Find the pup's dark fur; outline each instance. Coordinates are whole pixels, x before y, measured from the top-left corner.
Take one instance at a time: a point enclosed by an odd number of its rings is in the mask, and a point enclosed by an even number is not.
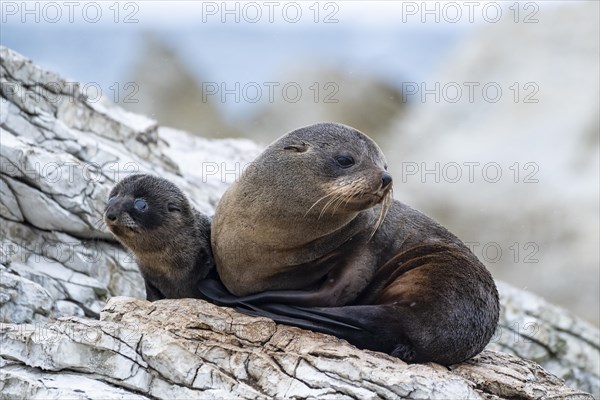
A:
[[[215,267],[210,245],[210,219],[193,208],[186,197],[178,187],[168,180],[153,175],[137,174],[126,177],[111,190],[104,214],[104,219],[109,229],[122,244],[132,251],[146,284],[147,299],[151,301],[167,298],[201,298],[202,295],[198,288],[201,280],[206,278]],[[142,211],[135,208],[136,199],[143,199],[147,207]]]

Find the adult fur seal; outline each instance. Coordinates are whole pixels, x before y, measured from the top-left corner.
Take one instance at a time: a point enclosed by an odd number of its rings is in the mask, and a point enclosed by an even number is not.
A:
[[[360,347],[389,353],[409,362],[436,362],[447,365],[463,361],[482,351],[494,333],[499,315],[498,293],[490,273],[458,238],[428,217],[391,198],[392,177],[386,172],[386,161],[379,147],[368,137],[353,128],[331,123],[323,123],[302,128],[289,133],[273,143],[248,167],[242,177],[227,190],[217,207],[212,226],[212,245],[218,273],[226,288],[237,297],[229,295],[218,282],[207,280],[201,283],[203,293],[214,302],[224,305],[234,305],[244,312],[268,316],[277,321],[337,335]]]
[[[145,281],[147,298],[151,301],[167,298],[198,298],[203,297],[198,287],[199,282],[214,272],[214,264],[210,244],[210,219],[193,208],[186,197],[176,185],[166,179],[144,174],[135,174],[124,178],[111,190],[104,214],[104,219],[109,229],[121,243],[132,251]]]

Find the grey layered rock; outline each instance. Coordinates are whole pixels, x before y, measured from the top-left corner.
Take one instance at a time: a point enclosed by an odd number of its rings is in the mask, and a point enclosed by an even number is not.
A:
[[[577,389],[572,389],[531,361],[488,350],[475,359],[449,370],[435,365],[408,365],[384,354],[361,351],[336,338],[276,324],[264,318],[252,318],[197,300],[172,300],[153,303],[113,296],[144,297],[143,281],[132,258],[112,238],[102,223],[101,215],[110,187],[129,172],[151,172],[172,180],[186,192],[200,211],[210,214],[225,188],[261,150],[253,142],[240,140],[209,140],[159,126],[153,121],[104,102],[92,103],[57,75],[39,67],[9,49],[1,48],[1,108],[0,231],[2,244],[0,255],[0,317],[2,321],[0,357],[2,397],[149,398],[197,397],[218,398],[318,397],[323,398],[539,398],[543,397],[592,398],[581,391],[598,392],[598,330],[564,310],[530,294],[501,284],[503,307],[501,329],[490,347],[537,361]]]
[[[39,68],[23,57],[2,47],[2,93],[0,171],[0,209],[2,244],[2,286],[6,288],[0,310],[5,321],[24,322],[42,320],[63,315],[84,315],[97,318],[109,295],[144,297],[143,281],[132,258],[112,237],[102,222],[102,212],[109,192],[115,182],[132,172],[149,172],[171,179],[186,191],[199,210],[211,215],[217,201],[227,185],[227,179],[221,179],[222,170],[241,168],[261,150],[250,141],[212,141],[200,138],[192,140],[186,133],[159,127],[150,119],[126,112],[110,103],[87,101],[79,91],[57,75]]]
[[[180,397],[205,399],[224,398],[265,399],[272,398],[375,399],[441,399],[454,398],[467,399],[513,398],[532,399],[543,398],[592,399],[590,395],[564,386],[562,381],[532,362],[508,354],[486,351],[473,359],[450,370],[437,365],[409,365],[385,354],[358,350],[345,342],[329,336],[276,324],[269,319],[244,316],[199,300],[162,300],[154,303],[116,296],[108,302],[98,321],[73,317],[61,320],[48,331],[31,324],[1,326],[4,390],[17,397],[36,391],[22,382],[35,379],[35,384],[43,383],[43,389],[59,390],[62,380],[72,380],[68,390],[88,394],[90,378],[110,385],[111,389],[102,393],[103,397],[120,398],[122,389],[133,395],[142,393],[150,398],[169,398]],[[70,371],[55,382],[51,378],[64,369]],[[81,380],[73,379],[75,373]]]

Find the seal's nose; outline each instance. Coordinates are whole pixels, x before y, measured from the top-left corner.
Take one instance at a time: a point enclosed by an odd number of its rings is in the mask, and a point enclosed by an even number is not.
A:
[[[382,176],[382,188],[387,188],[392,182],[392,177],[388,172],[384,172]]]
[[[105,216],[107,220],[111,222],[115,222],[116,221],[118,216],[116,210],[115,212],[114,208],[110,208],[110,209],[106,211]]]

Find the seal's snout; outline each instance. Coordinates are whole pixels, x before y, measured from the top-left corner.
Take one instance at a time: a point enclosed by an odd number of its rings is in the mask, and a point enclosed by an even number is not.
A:
[[[387,172],[384,172],[382,175],[382,189],[387,189],[391,185],[393,180],[391,175]]]
[[[115,223],[118,219],[119,213],[116,206],[117,200],[118,202],[117,196],[111,196],[108,201],[105,208],[104,214],[104,218],[107,223]]]
[[[105,218],[110,222],[114,222],[116,221],[118,217],[118,214],[114,207],[108,209],[105,214]]]

